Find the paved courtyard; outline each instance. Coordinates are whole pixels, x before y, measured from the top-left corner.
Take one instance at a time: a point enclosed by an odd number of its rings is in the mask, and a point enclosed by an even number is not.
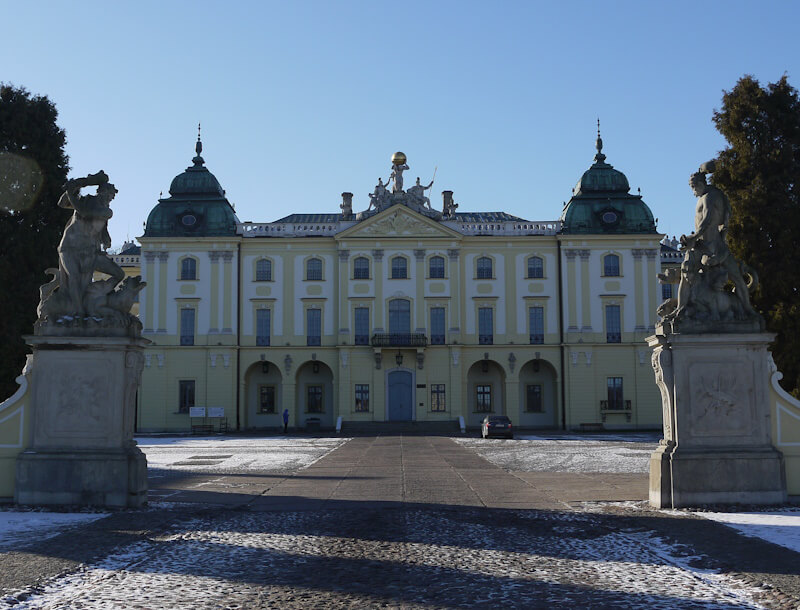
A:
[[[740,535],[729,528],[682,511],[653,511],[646,506],[647,479],[645,455],[655,446],[655,437],[646,436],[625,439],[557,436],[498,441],[417,436],[390,436],[323,439],[295,438],[202,440],[138,439],[150,460],[151,507],[142,511],[121,511],[91,522],[80,522],[47,541],[32,538],[0,553],[0,603],[18,608],[187,608],[430,607],[719,608],[798,607],[800,553]]]

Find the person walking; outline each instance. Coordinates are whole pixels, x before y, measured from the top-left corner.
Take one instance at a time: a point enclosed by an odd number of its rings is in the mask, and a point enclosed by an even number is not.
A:
[[[284,433],[285,435],[288,431],[289,414],[289,410],[288,409],[284,409],[282,416],[283,416],[284,429]]]

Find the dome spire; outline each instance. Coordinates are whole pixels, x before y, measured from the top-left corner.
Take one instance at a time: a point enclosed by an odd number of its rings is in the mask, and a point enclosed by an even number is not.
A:
[[[193,159],[194,166],[200,166],[204,164],[204,160],[201,156],[202,149],[201,134],[201,125],[202,124],[198,123],[198,133],[197,142],[195,147],[196,155]]]
[[[600,132],[600,120],[598,116],[597,123],[597,132],[596,147],[597,153],[594,159],[596,163],[605,163],[606,156],[602,152],[603,144]]]

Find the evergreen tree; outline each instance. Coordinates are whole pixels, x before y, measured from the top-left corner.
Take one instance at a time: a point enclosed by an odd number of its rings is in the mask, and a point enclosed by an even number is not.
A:
[[[735,256],[753,267],[759,275],[759,286],[753,298],[753,306],[765,316],[768,330],[778,334],[771,351],[778,367],[783,374],[783,388],[800,398],[800,296],[800,265],[796,259],[800,250],[800,103],[797,90],[790,86],[785,75],[778,82],[762,87],[753,76],[743,76],[731,91],[724,92],[721,110],[715,111],[713,121],[730,146],[721,152],[713,180],[730,198],[732,210],[728,241]]]
[[[27,90],[0,83],[0,346],[0,402],[17,389],[15,379],[21,372],[28,349],[21,335],[32,334],[39,297],[39,287],[49,279],[44,273],[44,269],[58,265],[57,246],[64,227],[71,213],[56,204],[67,178],[68,159],[64,151],[66,136],[56,123],[57,109],[46,96],[32,95]]]

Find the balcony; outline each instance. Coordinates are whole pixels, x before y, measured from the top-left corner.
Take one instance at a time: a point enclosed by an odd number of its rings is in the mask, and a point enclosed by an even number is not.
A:
[[[530,344],[543,344],[544,342],[544,335],[542,334],[530,334]]]
[[[373,347],[427,347],[427,338],[425,334],[421,333],[377,333],[372,336],[371,343]]]
[[[631,400],[615,401],[601,400],[600,403],[601,419],[604,423],[608,414],[625,414],[627,423],[631,421],[632,405]]]

